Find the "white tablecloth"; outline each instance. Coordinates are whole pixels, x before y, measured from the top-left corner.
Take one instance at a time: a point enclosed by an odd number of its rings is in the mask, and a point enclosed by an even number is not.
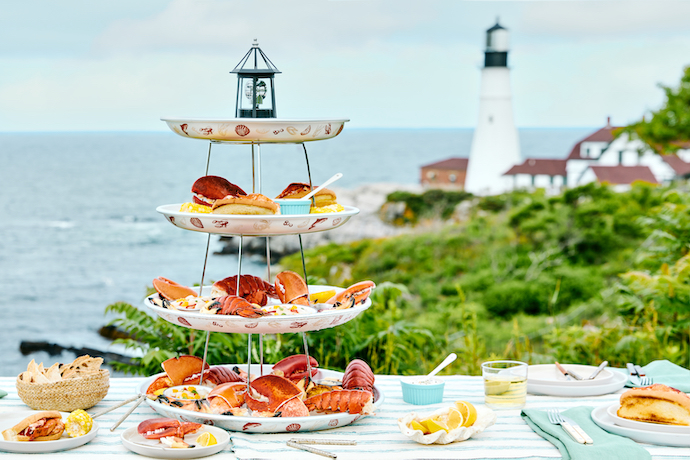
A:
[[[376,376],[376,383],[386,397],[376,416],[362,418],[352,425],[316,433],[264,434],[231,433],[232,444],[214,458],[220,459],[253,458],[290,460],[295,459],[318,459],[326,458],[287,447],[285,441],[291,437],[355,439],[358,446],[314,446],[337,454],[339,459],[367,460],[435,458],[474,459],[537,459],[560,458],[560,453],[554,446],[533,432],[521,419],[519,410],[497,411],[498,418],[496,424],[470,440],[443,446],[424,446],[410,441],[399,432],[396,419],[410,412],[429,413],[456,400],[465,400],[477,405],[483,404],[483,386],[481,377],[465,376],[453,376],[443,377],[446,383],[443,403],[429,406],[416,406],[404,403],[398,377],[392,376]],[[96,438],[84,446],[67,451],[49,454],[53,458],[86,459],[94,458],[111,459],[138,456],[121,445],[120,436],[125,429],[138,425],[142,420],[159,416],[143,402],[122,425],[112,433],[109,428],[129,409],[126,405],[97,419],[101,427]],[[595,397],[569,398],[527,395],[527,408],[567,408],[584,405],[594,407],[615,402],[620,397],[616,394]],[[141,378],[111,378],[109,394],[94,408],[88,411],[92,413],[135,395],[137,386],[142,382]],[[0,399],[0,430],[5,428],[2,424],[3,413],[28,409],[18,397],[14,377],[0,377],[0,388],[8,392],[8,396]],[[644,445],[655,459],[690,459],[690,448],[679,448]],[[14,454],[0,453],[3,459],[26,458],[26,454]]]

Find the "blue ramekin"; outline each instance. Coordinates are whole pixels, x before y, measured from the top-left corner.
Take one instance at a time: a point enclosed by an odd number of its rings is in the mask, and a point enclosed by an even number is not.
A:
[[[309,214],[310,212],[311,200],[287,199],[276,199],[275,202],[279,204],[281,214],[284,215]]]
[[[414,381],[424,380],[423,376],[418,377],[404,378],[400,380],[403,396],[403,400],[408,403],[418,405],[425,405],[438,403],[442,402],[444,389],[444,381],[441,381],[437,384],[422,385],[410,383]],[[437,381],[441,379],[433,379]]]

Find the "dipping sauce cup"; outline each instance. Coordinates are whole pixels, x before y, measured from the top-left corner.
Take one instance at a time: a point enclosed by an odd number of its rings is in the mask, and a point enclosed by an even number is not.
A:
[[[518,409],[524,407],[526,402],[527,378],[528,364],[517,361],[490,361],[482,364],[482,373],[484,385],[485,399],[485,404],[492,409]]]

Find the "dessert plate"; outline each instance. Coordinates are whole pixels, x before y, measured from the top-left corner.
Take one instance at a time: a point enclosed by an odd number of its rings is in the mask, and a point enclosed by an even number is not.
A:
[[[592,420],[601,428],[611,433],[626,437],[638,442],[660,445],[683,447],[690,447],[690,436],[687,434],[671,433],[632,428],[628,427],[623,427],[616,424],[616,420],[611,417],[608,412],[609,404],[594,409],[591,414]]]
[[[366,416],[359,414],[350,414],[346,412],[324,414],[315,413],[306,417],[267,417],[233,416],[196,412],[168,406],[147,398],[146,402],[153,410],[166,417],[216,426],[230,431],[262,433],[270,433],[304,431],[319,431],[348,425]],[[319,369],[314,379],[342,379],[343,373],[324,369]],[[145,380],[137,389],[138,394],[145,394],[148,387],[155,379],[166,374],[160,373]],[[374,384],[374,406],[379,409],[385,398],[378,387]],[[271,373],[272,365],[263,364],[264,375]],[[259,365],[252,364],[251,369],[252,374],[259,375]],[[247,365],[236,365],[246,371]],[[233,363],[224,366],[234,367]]]
[[[353,216],[359,213],[359,209],[351,206],[345,206],[343,211],[331,213],[299,214],[291,215],[236,215],[181,212],[182,203],[158,206],[155,210],[164,215],[169,222],[178,227],[188,230],[206,233],[229,235],[262,236],[293,235],[317,232],[334,229],[343,225]]]
[[[627,381],[627,375],[620,372],[612,371],[613,378],[610,382],[594,385],[581,386],[565,385],[559,382],[544,384],[532,383],[529,378],[529,369],[528,371],[527,392],[531,394],[542,395],[570,397],[595,396],[613,393],[624,387]]]
[[[255,143],[299,143],[329,139],[339,135],[348,119],[295,119],[257,118],[208,119],[200,118],[170,118],[161,118],[173,132],[183,137],[221,142],[246,144]]]
[[[158,293],[144,299],[144,305],[155,314],[172,323],[194,329],[220,332],[237,333],[287,333],[313,331],[334,327],[345,323],[353,319],[372,305],[370,297],[363,303],[351,308],[339,310],[331,310],[314,313],[289,315],[267,316],[256,318],[246,318],[235,315],[215,315],[192,311],[173,310],[157,306],[152,302],[152,298],[158,298]],[[310,294],[327,290],[334,290],[338,293],[344,290],[343,288],[321,285],[309,285]],[[205,296],[210,294],[211,286],[205,286],[202,292]]]
[[[0,451],[19,453],[47,453],[67,450],[81,446],[87,443],[96,437],[99,429],[98,423],[94,419],[92,429],[86,435],[72,438],[65,432],[61,438],[53,441],[30,442],[8,441],[0,438]],[[18,423],[25,418],[38,411],[18,411],[14,412],[2,413],[2,420],[0,423],[0,431],[10,428]],[[62,416],[64,422],[69,414],[65,412],[61,412]]]
[[[614,379],[613,371],[609,369],[603,369],[595,379],[589,380],[579,380],[570,379],[561,373],[554,364],[542,364],[538,365],[532,365],[528,366],[528,384],[532,383],[540,385],[551,385],[580,386],[596,386],[611,383]],[[589,376],[593,374],[597,367],[595,366],[572,364],[565,364],[563,365],[567,370],[572,370],[585,379]]]
[[[683,434],[687,436],[690,435],[690,426],[683,426],[663,424],[644,422],[637,421],[624,418],[618,416],[617,412],[620,407],[619,403],[611,404],[607,409],[607,413],[611,418],[615,424],[620,426],[639,430],[659,432],[662,433],[670,433]]]
[[[185,442],[191,445],[195,444],[196,439],[204,432],[209,432],[217,439],[217,444],[205,447],[197,446],[193,448],[171,448],[164,445],[158,440],[146,439],[139,434],[136,427],[132,427],[124,431],[121,436],[122,444],[131,451],[141,455],[156,458],[179,459],[199,458],[215,454],[223,450],[229,444],[230,436],[225,430],[210,426],[204,426],[196,433],[189,434],[184,437]]]

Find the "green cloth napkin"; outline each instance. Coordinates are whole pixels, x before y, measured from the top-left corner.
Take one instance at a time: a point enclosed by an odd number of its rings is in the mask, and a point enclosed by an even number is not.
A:
[[[618,459],[625,460],[640,460],[651,459],[649,452],[631,439],[609,433],[595,424],[591,418],[592,407],[579,407],[566,410],[562,414],[574,420],[595,442],[591,445],[585,445],[575,442],[560,425],[550,424],[546,411],[534,409],[524,409],[521,414],[526,423],[538,434],[558,448],[564,460],[584,460],[599,459],[614,460]]]
[[[652,378],[654,383],[660,383],[677,389],[684,392],[690,392],[690,371],[667,360],[656,360],[642,367],[648,377]],[[625,385],[631,388],[635,386],[629,380]]]
[[[1,398],[7,395],[8,393],[2,390],[0,390],[0,398]]]

